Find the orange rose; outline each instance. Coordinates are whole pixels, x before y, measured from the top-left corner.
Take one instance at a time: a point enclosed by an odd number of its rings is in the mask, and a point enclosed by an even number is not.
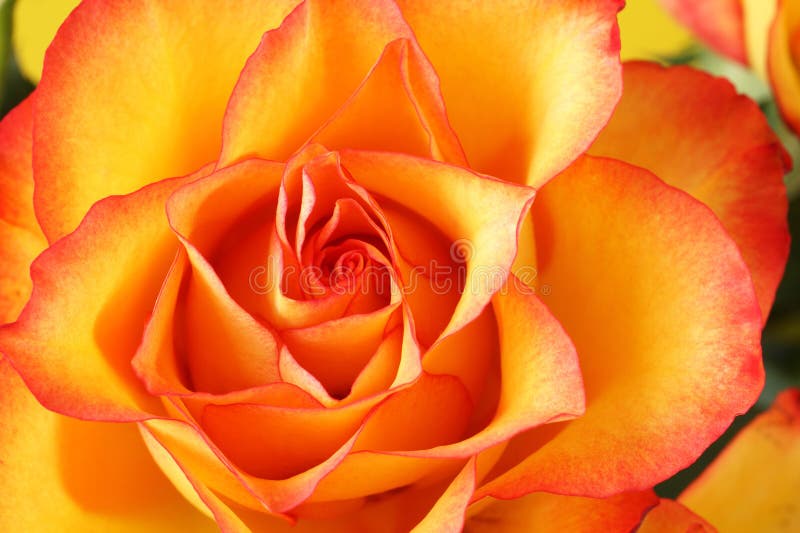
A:
[[[623,2],[574,0],[493,4],[374,1],[186,2],[84,1],[67,19],[47,52],[40,85],[0,126],[3,255],[1,315],[0,374],[9,400],[0,404],[3,501],[0,522],[33,531],[52,524],[67,530],[218,528],[229,531],[381,531],[456,531],[496,520],[494,500],[522,497],[527,524],[541,526],[553,510],[620,502],[606,526],[630,531],[658,501],[649,488],[692,462],[756,397],[763,381],[758,339],[788,252],[783,151],[753,103],[735,94],[728,84],[693,71],[629,63],[623,97],[616,16]]]
[[[770,84],[783,117],[795,133],[800,132],[800,70],[797,65],[800,60],[800,10],[796,1],[790,0],[717,0],[705,2],[693,2],[689,0],[661,0],[664,5],[702,40],[719,52],[754,69],[757,74]]]

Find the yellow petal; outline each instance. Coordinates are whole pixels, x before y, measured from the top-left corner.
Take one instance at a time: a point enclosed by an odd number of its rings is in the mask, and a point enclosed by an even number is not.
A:
[[[109,424],[83,421],[59,415],[47,410],[36,401],[6,360],[0,360],[0,387],[3,397],[0,407],[0,485],[0,528],[4,531],[34,531],[43,533],[69,531],[139,532],[144,530],[169,532],[177,530],[213,532],[214,524],[183,499],[159,470],[148,454],[135,426],[131,424]]]

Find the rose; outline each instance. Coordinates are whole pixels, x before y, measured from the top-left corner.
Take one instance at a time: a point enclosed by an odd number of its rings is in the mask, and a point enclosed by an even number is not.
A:
[[[800,131],[800,75],[797,67],[800,51],[797,46],[797,35],[800,28],[800,15],[794,2],[778,0],[754,1],[746,0],[716,0],[712,2],[691,2],[684,0],[661,0],[664,5],[702,40],[717,51],[741,63],[749,66],[763,79],[769,83],[784,119],[795,132]]]
[[[246,4],[258,13],[220,8],[214,3],[129,5],[87,1],[66,22],[49,51],[41,84],[32,98],[3,121],[5,191],[27,209],[3,215],[18,230],[6,255],[17,264],[3,280],[4,310],[12,320],[28,295],[25,267],[42,246],[41,230],[52,243],[33,265],[34,292],[18,322],[3,328],[0,347],[43,405],[74,418],[135,422],[141,435],[38,411],[6,365],[4,379],[30,418],[10,409],[3,416],[17,427],[29,420],[57,439],[55,464],[73,465],[100,441],[119,446],[135,487],[94,494],[92,469],[44,470],[53,516],[66,516],[73,528],[90,528],[110,512],[146,520],[164,505],[185,525],[200,514],[149,488],[158,482],[139,469],[155,461],[187,499],[226,530],[280,528],[278,514],[297,519],[300,527],[457,529],[489,501],[541,490],[599,498],[652,486],[694,459],[756,396],[762,377],[757,350],[762,308],[767,311],[785,258],[786,232],[782,214],[782,152],[753,104],[735,96],[725,84],[689,70],[630,65],[622,106],[591,152],[650,168],[673,187],[632,164],[583,156],[555,179],[548,179],[575,159],[606,121],[619,95],[613,2],[536,3],[482,11],[479,7],[314,2],[293,6]],[[319,276],[344,265],[357,281],[374,266],[390,288],[341,293]],[[403,291],[414,266],[432,263],[450,273],[453,289],[438,295],[433,282]],[[268,256],[311,276],[251,287],[252,273],[270,273]],[[4,463],[19,466],[37,447],[22,434],[6,436]],[[516,243],[516,224],[533,192],[474,172],[539,187],[538,197]],[[631,529],[654,500],[646,493],[625,506]],[[324,235],[345,220],[352,238],[326,246]],[[465,265],[450,247],[465,238],[475,252]],[[23,474],[3,482],[15,495],[25,487]],[[152,458],[135,454],[143,437]],[[3,503],[16,510],[29,499]]]

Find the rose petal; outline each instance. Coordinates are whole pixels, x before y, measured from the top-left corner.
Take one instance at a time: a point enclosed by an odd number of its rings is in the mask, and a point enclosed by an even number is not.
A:
[[[205,392],[218,393],[230,392],[280,381],[278,362],[278,340],[271,331],[255,319],[232,300],[213,270],[194,247],[184,242],[192,267],[184,301],[180,302],[182,316],[183,344],[189,375],[196,390]]]
[[[3,244],[0,256],[0,324],[15,320],[30,296],[32,285],[29,273],[30,262],[46,247],[46,241],[36,220],[33,209],[33,182],[31,164],[32,110],[34,97],[30,97],[6,115],[0,123],[0,240]]]
[[[333,3],[316,0],[307,0],[295,9],[277,29],[266,34],[258,48],[248,61],[233,92],[225,115],[223,147],[219,163],[223,167],[244,157],[258,156],[275,160],[285,160],[301,147],[317,129],[325,123],[358,87],[380,55],[385,46],[397,38],[414,39],[395,4],[386,0],[351,0]]]
[[[392,395],[372,412],[362,428],[354,446],[354,451],[389,451],[422,450],[459,440],[466,428],[473,407],[468,393],[459,380],[451,376],[422,374],[417,381],[407,388]]]
[[[357,431],[367,413],[381,398],[373,398],[338,408],[284,408],[250,404],[208,405],[203,412],[201,424],[215,444],[238,466],[250,474],[260,478],[278,480],[293,477],[323,463],[335,454]]]
[[[307,328],[282,330],[281,337],[297,362],[319,380],[328,392],[335,398],[343,399],[349,395],[353,382],[383,341],[391,316],[398,313],[398,304],[392,304],[372,313],[352,315]]]
[[[32,265],[33,295],[17,322],[0,329],[0,350],[10,358],[39,400],[50,409],[79,418],[103,420],[137,420],[162,411],[157,403],[144,389],[131,367],[131,360],[139,345],[146,320],[154,305],[158,292],[177,250],[177,243],[168,226],[164,213],[165,200],[175,189],[206,171],[201,171],[198,175],[162,181],[126,196],[106,198],[95,205],[76,231],[49,247]]]
[[[477,317],[489,302],[493,293],[500,289],[507,276],[517,249],[516,240],[518,226],[534,194],[532,189],[501,182],[457,167],[402,155],[345,150],[341,154],[342,165],[353,175],[353,179],[378,199],[382,197],[399,204],[429,221],[454,242],[462,242],[468,246],[471,256],[467,262],[464,290],[447,326],[440,336],[440,340],[458,330]],[[407,191],[416,191],[412,196]]]
[[[655,64],[638,62],[626,64],[624,70],[625,92],[613,117],[590,150],[593,154],[613,157],[646,168],[668,183],[689,193],[713,210],[739,247],[753,277],[764,321],[768,315],[789,253],[789,236],[786,218],[787,204],[783,176],[791,162],[757,105],[746,97],[737,95],[731,83],[686,67],[663,68]],[[675,147],[666,152],[664,146]]]
[[[45,233],[51,242],[75,228],[93,203],[109,195],[129,193],[156,180],[188,173],[217,157],[220,145],[223,111],[245,61],[265,31],[276,27],[297,2],[293,0],[271,2],[249,1],[232,10],[226,0],[176,3],[160,0],[143,6],[135,0],[112,2],[92,0],[83,2],[64,23],[48,51],[35,105],[34,164],[36,179],[35,206]]]
[[[710,521],[722,531],[794,531],[800,528],[800,513],[797,507],[797,488],[800,483],[800,390],[790,389],[781,393],[768,411],[760,415],[741,431],[706,470],[679,497],[680,502]]]
[[[603,499],[568,496],[539,492],[515,499],[503,501],[490,498],[473,505],[478,509],[474,514],[470,513],[466,528],[469,533],[512,533],[522,531],[586,533],[601,531],[635,531],[646,512],[658,503],[658,499],[652,491],[626,493]]]
[[[508,459],[523,460],[516,468],[496,470],[496,478],[480,489],[478,494],[509,498],[537,490],[596,497],[651,487],[689,464],[728,427],[735,415],[745,412],[757,398],[764,379],[760,355],[760,314],[748,272],[734,244],[710,210],[686,194],[668,186],[644,170],[617,161],[585,157],[541,190],[533,209],[539,265],[538,290],[549,289],[543,299],[575,343],[585,384],[588,405],[584,417],[513,440],[506,453],[520,445]]]
[[[251,531],[237,513],[214,492],[197,479],[193,474],[180,463],[175,458],[146,428],[142,428],[141,433],[147,447],[156,463],[185,498],[191,502],[200,511],[212,516],[217,526],[222,533],[251,533]],[[268,516],[267,519],[276,521],[279,519]]]
[[[468,1],[434,2],[404,0],[398,3],[440,77],[444,99],[454,130],[461,140],[472,168],[502,178],[538,187],[564,168],[587,147],[611,114],[622,91],[618,55],[620,46],[616,15],[624,3],[617,0],[589,1],[583,0],[521,1],[482,4]]]
[[[523,431],[540,425],[570,419],[581,415],[584,410],[583,385],[575,349],[561,327],[544,305],[533,293],[531,289],[512,276],[507,285],[494,297],[493,304],[499,330],[501,387],[496,412],[490,422],[477,433],[464,440],[418,447],[413,451],[400,454],[422,457],[468,457],[502,442]],[[404,428],[402,418],[396,417],[393,431],[414,431],[411,425]],[[355,444],[360,449],[361,440]]]
[[[188,472],[192,472],[198,481],[239,504],[251,509],[281,513],[293,508],[307,499],[321,480],[339,465],[352,446],[355,436],[322,463],[304,472],[284,480],[270,480],[254,477],[240,470],[196,428],[184,422],[174,420],[152,419],[142,423]]]
[[[133,425],[86,422],[62,416],[47,410],[36,401],[7,361],[0,359],[0,388],[3,392],[3,400],[0,404],[0,423],[3,429],[0,433],[0,489],[3,493],[0,503],[0,526],[5,530],[39,531],[50,526],[69,531],[111,531],[115,532],[156,531],[173,532],[177,524],[195,531],[214,531],[214,524],[186,502],[153,464],[143,445],[137,430]]]
[[[716,51],[744,64],[748,63],[747,52],[745,44],[744,16],[741,0],[706,0],[699,2],[692,0],[660,0],[662,5],[668,10],[680,21],[689,28],[704,42]]]
[[[458,140],[449,125],[436,74],[416,43],[408,39],[399,39],[388,44],[377,63],[357,91],[310,140],[334,149],[346,148],[396,152],[428,157],[456,164],[466,165],[466,160]]]

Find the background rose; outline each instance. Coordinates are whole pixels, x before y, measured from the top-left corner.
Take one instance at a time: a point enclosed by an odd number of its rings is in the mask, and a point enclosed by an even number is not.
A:
[[[740,412],[749,407],[760,384],[757,342],[761,320],[745,262],[752,270],[765,318],[787,251],[782,211],[782,153],[754,107],[711,79],[680,71],[663,73],[635,64],[627,68],[627,102],[592,152],[634,162],[701,200],[724,199],[712,207],[726,229],[702,205],[641,170],[620,162],[583,158],[541,190],[532,218],[536,239],[524,229],[517,269],[536,267],[542,274],[535,288],[553,293],[548,303],[577,343],[590,398],[588,414],[577,422],[530,432],[492,449],[458,475],[448,489],[434,485],[420,510],[412,511],[402,496],[421,492],[411,489],[386,500],[405,507],[409,521],[424,514],[441,493],[423,526],[455,525],[477,483],[486,482],[475,495],[510,496],[541,489],[599,497],[650,486],[692,459]],[[154,7],[146,19],[93,2],[78,10],[55,43],[38,93],[6,121],[10,162],[29,174],[24,155],[33,114],[37,217],[51,241],[69,231],[95,200],[198,167],[206,153],[215,158],[214,99],[222,94],[229,57],[202,39],[193,42],[184,20],[217,21],[222,10],[205,7],[170,12]],[[216,240],[219,211],[234,217],[261,183],[241,169],[252,154],[284,161],[309,138],[332,148],[365,148],[403,152],[463,165],[463,156],[439,101],[436,78],[392,6],[350,9],[311,3],[295,10],[278,30],[267,35],[239,78],[226,112],[218,171],[201,183],[252,183],[248,188],[227,190],[203,208],[198,184],[169,199],[173,228],[181,235],[196,272],[203,272],[201,249]],[[616,4],[575,4],[536,5],[535,27],[512,6],[509,13],[403,9],[440,77],[450,119],[472,166],[502,178],[540,186],[582,151],[609,114],[617,95],[612,24]],[[39,258],[38,290],[65,305],[37,304],[37,293],[18,326],[11,356],[40,398],[53,409],[92,419],[139,418],[147,400],[128,388],[124,378],[162,274],[134,291],[138,272],[165,272],[148,258],[166,256],[152,236],[168,230],[162,215],[165,198],[181,182],[173,180],[97,204],[76,231]],[[531,378],[564,388],[571,349],[555,328],[544,328],[549,350],[506,339],[502,366],[512,360],[508,346],[537,371],[503,371],[501,406],[490,433],[503,436],[504,397],[517,406],[519,418],[504,430],[507,437],[538,420],[526,405],[550,409],[565,401],[582,403],[583,391],[573,385],[550,400]],[[230,493],[249,498],[235,482],[220,492],[203,457],[183,467],[194,486],[181,489],[201,507],[210,506],[223,528],[261,520],[230,501]],[[203,449],[204,443],[178,425],[142,423],[151,451],[178,486],[187,484],[170,461]],[[652,135],[663,145],[675,146],[680,157],[664,160],[631,142],[631,131],[641,140],[649,120],[674,124],[676,132],[696,131],[699,141],[690,145],[674,142],[670,128]],[[366,172],[352,173],[376,186],[409,174],[420,164],[413,159],[372,155]],[[525,310],[495,302],[499,325],[529,338],[517,316],[538,317],[524,322],[540,331],[549,318],[534,298]],[[148,79],[106,70],[121,56],[141,59],[118,66],[133,73],[156,64],[187,63],[165,92]],[[180,28],[180,39],[160,50],[130,52],[136,33],[144,37],[154,19],[161,28]],[[353,515],[348,507],[307,506],[297,513],[320,517],[342,514],[371,522],[370,512],[386,521],[392,508],[372,502]],[[708,104],[701,95],[723,103],[699,123],[641,114],[690,103],[693,112]],[[76,331],[90,333],[85,346],[104,358],[116,351],[119,365],[86,367],[72,356]],[[751,132],[741,143],[717,134],[731,112]],[[149,328],[168,323],[158,313],[180,280],[174,265]],[[228,367],[214,368],[213,354],[195,367],[217,387]],[[636,85],[664,87],[656,106],[636,95]],[[741,214],[758,179],[769,184],[751,213]],[[562,354],[558,372],[521,356]],[[203,352],[214,326],[211,321],[189,335]],[[519,52],[516,32],[536,35],[544,45]],[[86,306],[62,298],[64,279],[73,281]],[[141,348],[135,366],[149,393],[158,392],[144,366]],[[75,308],[89,318],[85,326],[56,321]],[[287,483],[276,483],[255,498],[283,498]],[[651,494],[634,501],[632,518],[653,504]],[[566,75],[551,59],[553,49],[571,61]],[[702,254],[692,254],[687,235],[703,235]],[[32,251],[13,258],[26,265],[41,240],[25,237]],[[668,320],[654,320],[646,310],[661,303]],[[457,173],[426,162],[423,174]],[[18,290],[27,284],[19,269],[9,285]],[[253,426],[240,418],[230,438]],[[257,372],[246,366],[232,377],[253,377]],[[423,218],[447,216],[422,206]],[[686,379],[674,381],[676,368],[688,368]],[[675,159],[691,164],[691,181]],[[462,187],[449,185],[440,191],[440,199]],[[508,230],[516,224],[484,214]],[[76,71],[92,73],[88,84],[73,75]],[[493,57],[498,49],[511,51],[498,63]],[[708,310],[719,305],[728,311],[720,317]],[[152,157],[137,158],[136,143]],[[109,256],[85,261],[96,250]],[[30,195],[15,182],[13,194]],[[241,441],[224,447],[241,452]],[[425,194],[411,199],[425,207]],[[39,337],[38,349],[24,344]],[[39,347],[50,356],[42,365]],[[613,420],[621,410],[629,420]],[[244,353],[257,342],[243,342]],[[469,173],[467,181],[486,181]],[[118,123],[132,125],[120,134]]]
[[[795,36],[800,25],[800,14],[796,2],[776,0],[755,1],[747,0],[716,0],[712,2],[698,3],[681,0],[662,0],[665,6],[703,41],[720,53],[752,68],[759,76],[770,84],[785,121],[796,131],[800,131],[800,74],[796,68],[800,52],[797,48]]]

